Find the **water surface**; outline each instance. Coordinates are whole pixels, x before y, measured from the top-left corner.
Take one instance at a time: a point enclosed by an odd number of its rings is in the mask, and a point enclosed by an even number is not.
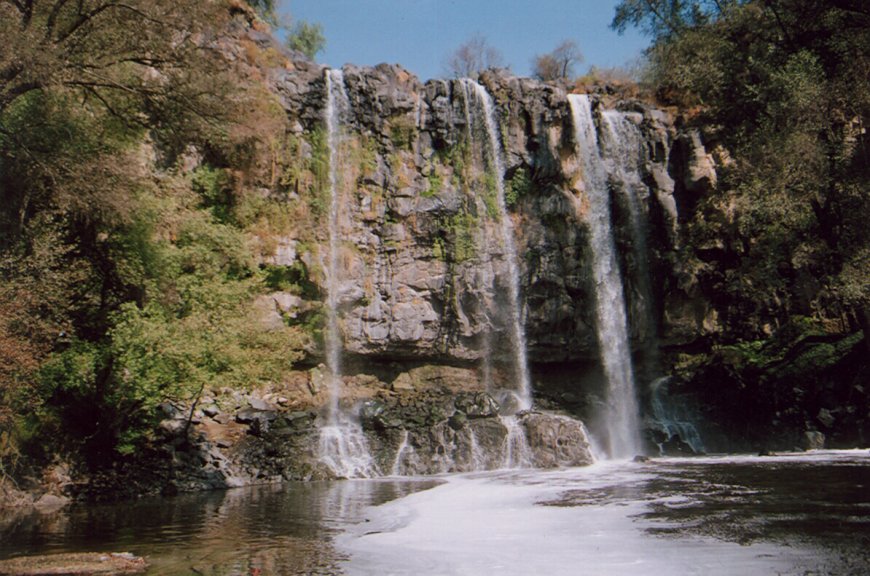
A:
[[[260,486],[169,498],[150,498],[118,504],[77,505],[61,512],[8,515],[0,519],[0,559],[36,554],[63,552],[130,552],[145,557],[152,566],[147,574],[173,576],[197,574],[216,576],[339,574],[338,562],[342,557],[333,546],[334,536],[348,525],[363,521],[362,512],[369,507],[437,485],[439,481],[430,479],[380,479],[356,481],[300,483]]]
[[[441,486],[368,510],[366,524],[353,527],[337,536],[337,548],[350,558],[343,566],[349,575],[469,574],[545,575],[753,575],[870,574],[870,453],[856,451],[765,457],[736,457],[657,460],[649,463],[607,462],[584,468],[555,471],[518,471],[454,476]]]
[[[711,457],[655,460],[649,463],[605,462],[590,467],[550,471],[520,470],[442,476],[435,479],[382,479],[256,487],[166,499],[148,499],[116,505],[79,505],[65,511],[48,514],[26,513],[0,518],[0,558],[56,552],[91,551],[127,551],[144,556],[153,564],[149,574],[231,576],[318,574],[379,575],[669,575],[858,575],[870,573],[870,454],[866,451],[822,451],[796,455]]]

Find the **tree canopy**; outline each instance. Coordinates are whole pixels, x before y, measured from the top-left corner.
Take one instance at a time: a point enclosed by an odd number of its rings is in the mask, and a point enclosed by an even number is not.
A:
[[[315,59],[316,55],[324,50],[326,45],[326,39],[324,35],[322,25],[318,23],[309,23],[305,21],[298,21],[289,29],[286,42],[289,47],[302,53],[312,60]]]
[[[0,408],[0,476],[7,472],[19,450],[45,451],[50,446],[86,455],[89,463],[102,466],[148,442],[160,401],[193,400],[206,383],[242,386],[277,378],[298,355],[301,335],[289,325],[264,329],[251,304],[265,289],[264,275],[247,248],[249,228],[269,212],[284,208],[250,193],[236,175],[252,162],[267,126],[280,138],[286,118],[263,91],[226,44],[236,5],[215,0],[0,0],[0,199]],[[244,63],[256,62],[258,48],[250,44]]]
[[[706,127],[708,137],[728,149],[732,161],[722,168],[721,196],[711,199],[710,203],[730,203],[738,226],[715,231],[732,245],[731,272],[721,287],[747,311],[774,319],[792,313],[836,316],[844,313],[866,324],[870,301],[870,251],[865,216],[870,213],[870,163],[866,129],[870,107],[870,5],[855,0],[719,0],[713,1],[625,0],[618,5],[612,27],[639,26],[654,38],[648,53],[652,81],[660,99],[693,111],[698,124]],[[697,233],[710,234],[709,226],[695,225]]]

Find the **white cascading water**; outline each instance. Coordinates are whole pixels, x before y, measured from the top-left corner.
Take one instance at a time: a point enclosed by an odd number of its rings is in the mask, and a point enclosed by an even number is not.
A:
[[[533,467],[533,455],[526,436],[525,430],[519,422],[516,416],[510,415],[501,417],[501,422],[506,427],[507,432],[502,449],[502,458],[501,467],[510,469],[517,468],[528,468]]]
[[[572,94],[568,98],[574,124],[576,142],[582,162],[585,190],[589,205],[587,216],[593,260],[593,273],[596,286],[596,308],[597,330],[601,360],[607,382],[607,413],[603,416],[607,436],[605,443],[608,456],[612,458],[630,457],[640,451],[639,408],[635,390],[622,280],[617,260],[612,230],[607,168],[598,147],[598,139],[589,96]]]
[[[349,106],[341,70],[327,70],[325,77],[327,98],[325,116],[329,154],[329,178],[330,194],[328,262],[326,267],[327,309],[327,321],[325,342],[329,387],[329,400],[326,424],[319,429],[319,457],[337,477],[346,478],[370,477],[378,474],[361,427],[351,415],[342,412],[339,402],[341,395],[341,367],[342,342],[338,318],[340,227],[339,215],[341,203],[340,172],[341,162],[341,115]]]
[[[416,474],[419,468],[420,464],[419,458],[414,448],[409,441],[409,434],[407,430],[403,430],[401,439],[391,471],[391,476],[411,475]]]
[[[499,224],[500,240],[503,246],[508,274],[508,310],[510,330],[510,338],[515,368],[517,402],[519,410],[529,410],[532,405],[532,397],[526,350],[526,341],[522,319],[522,313],[520,297],[520,281],[518,260],[514,238],[513,224],[507,210],[504,195],[504,168],[503,155],[496,114],[491,96],[481,84],[465,79],[466,98],[469,99],[468,89],[472,91],[470,100],[474,103],[474,109],[479,114],[485,128],[489,169],[493,175],[496,187],[496,197],[499,216]]]
[[[466,78],[461,82],[465,99],[465,117],[469,134],[473,134],[475,116],[482,123],[486,135],[485,144],[487,167],[495,181],[499,226],[499,238],[504,252],[508,275],[508,299],[507,306],[516,388],[510,401],[502,403],[502,409],[507,408],[509,413],[499,417],[507,432],[502,448],[501,468],[526,468],[532,466],[531,451],[524,430],[515,413],[532,408],[532,397],[526,350],[526,341],[522,319],[519,270],[512,219],[508,213],[504,197],[504,163],[495,108],[491,97],[483,86]],[[484,374],[488,385],[491,378],[489,338],[484,335]]]
[[[668,388],[671,377],[661,377],[652,382],[650,400],[653,418],[665,435],[667,441],[674,437],[689,445],[696,454],[704,454],[706,449],[694,422],[699,419],[692,407],[683,402],[678,401],[669,397]]]
[[[636,269],[635,279],[636,291],[634,298],[639,305],[638,326],[641,340],[645,345],[647,372],[654,374],[658,369],[658,347],[655,340],[655,319],[648,261],[648,230],[647,221],[642,206],[642,195],[649,192],[641,177],[643,137],[639,126],[642,116],[636,113],[627,113],[614,110],[607,110],[601,112],[602,128],[602,146],[605,158],[612,162],[612,176],[618,192],[623,195],[629,210],[631,241],[631,253]]]
[[[486,455],[479,443],[473,428],[469,426],[467,429],[468,442],[470,447],[471,457],[471,470],[485,470],[487,467],[486,461],[487,461]]]

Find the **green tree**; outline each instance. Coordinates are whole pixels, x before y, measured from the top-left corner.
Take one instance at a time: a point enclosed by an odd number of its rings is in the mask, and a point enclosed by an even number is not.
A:
[[[870,6],[850,0],[771,0],[688,2],[625,0],[618,5],[613,25],[619,31],[630,25],[641,27],[654,38],[648,53],[659,98],[694,110],[696,118],[731,154],[733,162],[722,168],[721,195],[708,200],[732,205],[737,226],[717,233],[728,235],[727,243],[735,247],[722,288],[754,314],[773,321],[795,313],[839,316],[845,312],[868,328],[867,311],[870,306],[870,248],[862,215],[870,214],[870,163],[866,129],[870,106]]]
[[[253,265],[242,220],[259,218],[258,208],[245,200],[235,174],[254,163],[261,125],[282,128],[283,113],[225,57],[234,38],[228,34],[231,10],[227,3],[192,0],[0,0],[0,199],[0,424],[0,475],[28,438],[30,447],[47,451],[59,447],[88,454],[91,464],[103,464],[145,442],[156,415],[153,408],[160,399],[192,400],[208,377],[214,382],[252,383],[276,376],[298,352],[299,338],[279,326],[266,330],[251,312],[251,303],[264,289],[259,270]],[[175,165],[180,152],[192,147],[211,163],[192,174],[181,174]],[[281,366],[264,356],[274,353]]]
[[[326,43],[322,25],[318,23],[309,23],[301,20],[296,22],[288,32],[286,43],[289,47],[302,53],[312,60],[321,52],[325,49]]]

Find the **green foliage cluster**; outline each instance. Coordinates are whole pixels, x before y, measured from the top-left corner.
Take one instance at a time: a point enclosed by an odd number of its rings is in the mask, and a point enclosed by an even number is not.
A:
[[[434,167],[427,178],[428,186],[421,194],[424,197],[429,198],[437,196],[442,188],[443,184],[442,178]]]
[[[319,127],[308,134],[308,142],[311,147],[311,155],[301,165],[294,168],[296,170],[306,170],[313,175],[313,182],[304,190],[312,215],[316,218],[320,218],[328,214],[330,201],[329,176],[329,150],[326,131]]]
[[[456,187],[460,189],[467,189],[472,177],[473,164],[472,153],[468,140],[460,140],[453,145],[437,151],[437,156],[440,160],[441,164],[452,167],[453,171],[453,182]]]
[[[501,217],[501,211],[499,205],[499,188],[497,179],[502,176],[494,174],[492,171],[487,171],[482,177],[482,184],[483,190],[482,199],[487,217],[495,221],[499,221]]]
[[[516,206],[520,199],[532,193],[534,184],[529,170],[525,166],[521,166],[509,177],[505,183],[505,203],[508,208],[512,208]]]
[[[870,212],[870,160],[866,127],[870,108],[870,9],[862,2],[809,0],[728,0],[683,2],[624,0],[618,5],[613,27],[641,26],[654,40],[648,52],[651,79],[660,98],[689,110],[708,131],[709,138],[723,145],[733,161],[720,169],[720,196],[707,199],[690,225],[696,235],[718,236],[728,247],[724,275],[714,283],[734,305],[734,318],[753,316],[747,324],[780,323],[789,315],[814,313],[835,318],[846,315],[867,329],[870,305],[870,249],[864,216]],[[734,215],[734,225],[719,226],[706,215],[727,210]]]
[[[257,266],[253,237],[265,238],[288,227],[291,214],[286,205],[254,191],[265,151],[278,148],[260,129],[281,133],[286,120],[255,82],[246,81],[215,45],[199,43],[216,36],[229,21],[230,10],[224,3],[183,0],[80,1],[0,2],[0,197],[0,364],[0,474],[12,473],[19,454],[50,457],[52,451],[67,450],[99,467],[147,446],[160,415],[157,406],[164,401],[192,402],[209,386],[245,387],[281,380],[307,339],[301,328],[265,322],[256,300],[268,291],[275,276]],[[326,180],[316,155],[311,170]],[[295,280],[303,291],[311,288],[301,273]]]
[[[394,147],[398,149],[412,151],[415,140],[417,136],[417,127],[413,116],[405,115],[391,117],[388,123],[390,138]]]
[[[276,153],[280,167],[276,185],[285,192],[294,192],[304,199],[310,209],[310,215],[317,219],[326,215],[329,210],[329,147],[325,128],[319,127],[304,135],[286,134]],[[364,155],[359,161],[367,161]]]
[[[438,258],[439,251],[444,259],[457,263],[462,263],[475,257],[477,253],[477,230],[479,226],[479,218],[468,211],[462,211],[443,218],[441,228],[446,234],[446,246],[436,242],[433,247]]]
[[[322,25],[318,23],[310,23],[303,20],[299,20],[290,28],[287,34],[286,42],[289,47],[304,54],[309,58],[314,60],[317,54],[323,51],[326,46],[326,39],[324,34]]]
[[[299,356],[304,339],[299,330],[264,326],[252,301],[268,287],[269,270],[260,271],[254,263],[244,230],[215,216],[209,195],[202,195],[202,182],[217,182],[214,168],[202,167],[188,177],[174,177],[172,195],[162,190],[141,199],[135,220],[117,234],[116,266],[131,271],[121,276],[125,281],[138,286],[139,300],[118,302],[107,314],[105,331],[95,340],[75,332],[61,348],[48,355],[36,378],[40,409],[37,413],[44,434],[56,429],[69,431],[70,449],[83,450],[96,465],[110,458],[112,453],[131,454],[148,441],[158,417],[157,406],[166,401],[194,401],[208,387],[228,386],[243,389],[265,382],[278,382]]]
[[[825,431],[830,446],[848,446],[860,442],[870,424],[867,419],[868,398],[862,389],[870,368],[862,351],[863,333],[829,334],[818,320],[796,316],[770,337],[713,348],[712,354],[692,356],[678,368],[678,373],[688,373],[690,390],[702,395],[711,417],[735,439],[768,446],[788,442],[782,446],[787,449],[796,445],[798,434],[805,430],[819,429]],[[822,410],[826,411],[834,420],[817,419]]]

